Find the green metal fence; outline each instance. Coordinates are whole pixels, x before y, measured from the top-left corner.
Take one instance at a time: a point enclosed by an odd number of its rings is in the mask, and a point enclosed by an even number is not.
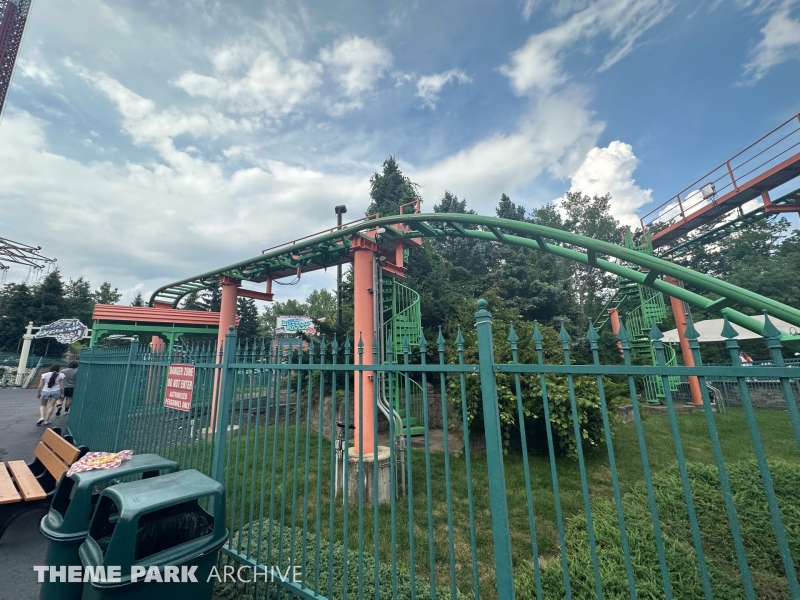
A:
[[[624,357],[616,364],[600,364],[597,333],[590,326],[584,341],[542,327],[494,325],[482,300],[474,324],[449,342],[441,334],[433,345],[420,335],[418,355],[404,342],[402,359],[381,365],[364,365],[364,354],[378,349],[335,339],[287,349],[263,342],[238,344],[233,331],[226,338],[224,356],[209,347],[167,357],[135,344],[120,350],[91,350],[83,354],[70,426],[77,442],[98,450],[135,449],[177,458],[184,468],[198,468],[227,485],[230,539],[222,550],[227,560],[262,574],[227,584],[223,592],[258,597],[355,598],[799,598],[800,516],[800,414],[792,384],[798,368],[784,365],[778,331],[769,324],[765,331],[773,365],[741,367],[733,328],[725,327],[731,365],[703,366],[693,325],[687,327],[696,367],[667,366],[658,328],[650,329],[657,365],[632,367],[629,337],[624,326],[618,334]],[[347,460],[342,455],[354,437],[363,440],[365,422],[354,419],[355,409],[377,399],[353,395],[375,371],[387,372],[390,387],[397,378],[421,380],[424,436],[399,433],[390,419],[370,449]],[[165,371],[173,362],[196,365],[194,405],[188,414],[163,407]],[[783,411],[753,409],[747,381],[755,376],[776,381],[784,401]],[[698,376],[705,405],[691,413],[673,398],[668,377]],[[724,376],[737,382],[741,406],[719,413],[706,381]],[[662,415],[638,399],[643,379],[661,377],[665,395]],[[626,395],[633,421],[619,422],[615,408]],[[443,432],[431,431],[427,420],[434,409],[441,412]],[[375,412],[374,429],[384,425]],[[576,365],[575,354],[589,358]]]

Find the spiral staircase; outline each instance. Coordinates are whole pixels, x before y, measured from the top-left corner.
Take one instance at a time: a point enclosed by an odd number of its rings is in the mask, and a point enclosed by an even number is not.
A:
[[[656,355],[649,337],[649,332],[653,322],[661,324],[667,315],[666,305],[663,294],[650,288],[626,279],[619,278],[616,294],[608,301],[596,323],[598,332],[610,319],[609,310],[615,309],[623,313],[625,326],[630,336],[631,355],[634,360],[657,365]],[[665,396],[663,379],[659,376],[647,376],[644,381],[645,397],[648,403],[663,403]],[[624,243],[627,248],[647,254],[652,255],[653,249],[649,234],[645,233],[644,241],[640,246],[634,242],[629,228],[625,228]],[[669,343],[664,346],[667,366],[674,366],[678,365],[676,353]],[[680,377],[667,377],[670,391],[676,391],[680,382]]]
[[[419,346],[421,327],[420,295],[409,287],[402,284],[392,277],[383,276],[382,285],[383,333],[387,359],[394,363],[402,363],[405,359],[405,352]],[[391,392],[391,400],[402,421],[402,435],[424,435],[423,418],[423,399],[422,388],[416,381],[397,373],[392,375],[393,379],[389,388]]]

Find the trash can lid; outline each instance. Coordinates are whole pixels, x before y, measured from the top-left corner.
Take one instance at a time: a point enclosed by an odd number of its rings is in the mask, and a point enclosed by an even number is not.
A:
[[[116,485],[105,489],[102,493],[85,542],[80,549],[80,556],[84,566],[119,565],[126,574],[134,564],[156,564],[153,560],[168,560],[163,564],[176,564],[194,556],[205,553],[221,546],[228,534],[225,525],[225,488],[219,483],[196,470],[185,470],[157,477]],[[213,528],[209,534],[176,545],[154,555],[137,560],[136,553],[137,540],[140,534],[140,518],[150,513],[206,498],[211,500],[210,504],[213,511]],[[104,543],[105,551],[101,550],[100,544],[92,537],[99,535],[111,536]],[[115,521],[111,527],[110,501],[117,507]],[[204,509],[197,508],[205,514]]]
[[[62,477],[55,491],[50,509],[40,523],[40,529],[43,535],[51,540],[64,541],[83,539],[87,534],[94,506],[93,500],[97,495],[93,494],[96,486],[109,484],[115,480],[142,473],[166,471],[171,474],[179,469],[178,463],[155,454],[142,454],[132,456],[129,460],[123,461],[120,466],[112,469],[97,469],[73,474],[71,477]]]
[[[142,514],[195,499],[222,496],[225,492],[224,487],[216,481],[196,470],[190,469],[169,474],[159,477],[130,482],[108,488],[101,494],[111,498],[119,509],[118,525]]]

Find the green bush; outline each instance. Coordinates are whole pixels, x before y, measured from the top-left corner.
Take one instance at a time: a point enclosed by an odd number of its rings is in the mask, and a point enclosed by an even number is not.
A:
[[[548,451],[541,381],[539,374],[524,374],[519,377],[523,418],[520,422],[517,400],[517,378],[512,374],[496,373],[499,416],[505,451],[518,449],[520,445],[520,429],[524,422],[529,449],[543,454]],[[486,295],[492,312],[495,363],[512,363],[513,359],[508,339],[509,331],[508,321],[513,321],[518,343],[517,360],[519,364],[538,364],[538,356],[533,342],[534,324],[520,320],[518,311],[506,307],[491,293]],[[572,417],[572,410],[567,375],[546,375],[546,385],[555,453],[573,457],[577,455],[577,444]],[[589,450],[603,443],[605,439],[600,398],[596,376],[573,376],[573,382],[582,447]],[[467,418],[471,428],[483,430],[483,409],[479,375],[470,373],[465,376],[467,397]],[[616,422],[616,406],[629,401],[627,381],[618,382],[609,377],[602,377],[610,421]],[[539,327],[543,337],[543,357],[545,364],[564,364],[564,353],[555,328],[543,325]],[[587,343],[579,332],[573,332],[573,339],[569,344],[572,364],[584,364],[591,361]],[[478,364],[477,338],[475,331],[461,330],[465,340],[464,358],[466,363]],[[448,396],[455,405],[457,412],[461,410],[460,379],[451,377],[448,381]],[[462,321],[466,318],[466,310],[474,311],[474,304],[468,303]],[[451,349],[450,362],[458,361]]]
[[[728,466],[732,494],[742,532],[743,542],[758,599],[790,600],[790,595],[756,461],[742,461]],[[687,466],[714,597],[727,600],[737,600],[745,597],[716,467],[711,465],[691,463]],[[680,477],[676,467],[654,475],[654,484],[673,596],[685,600],[704,598]],[[644,485],[640,484],[623,498],[623,504],[633,570],[639,599],[656,600],[664,597],[653,528]],[[615,506],[612,500],[603,499],[593,503],[592,511],[604,597],[611,600],[629,598],[626,575]],[[777,461],[769,464],[796,569],[800,569],[800,479],[800,465]],[[572,596],[576,599],[596,598],[585,516],[569,521],[566,534]],[[564,598],[565,594],[560,559],[555,557],[546,561],[542,569],[542,581],[546,599]],[[517,598],[535,598],[532,562],[517,572]]]
[[[330,542],[320,540],[319,592],[322,597],[333,599],[342,599],[345,561],[344,545],[339,542],[333,542],[333,555],[330,563]],[[283,571],[290,565],[291,545],[291,528],[285,526],[281,537],[279,523],[273,522],[272,541],[272,557],[267,556],[270,520],[261,521],[260,536],[261,549],[258,560],[262,564],[277,565],[279,549],[282,548],[282,563],[280,567]],[[260,579],[257,594],[254,586],[235,585],[231,582],[218,584],[215,591],[219,594],[231,598],[261,599],[266,597],[267,586],[270,586],[270,599],[287,600],[297,597],[275,584],[264,585]],[[237,548],[241,538],[243,548],[251,548],[254,554],[259,544],[259,522],[254,522],[245,526],[232,537],[232,547]],[[349,548],[347,557],[348,571],[348,597],[356,597],[358,590],[358,548]],[[366,597],[375,598],[374,557],[365,553],[363,561],[363,586]],[[397,599],[411,599],[411,581],[410,568],[399,564],[395,574],[397,581]],[[315,535],[311,533],[305,535],[307,546],[307,571],[305,575],[306,585],[313,589],[315,577]],[[382,562],[379,567],[380,599],[393,598],[392,590],[393,572],[390,565]],[[432,596],[430,585],[417,575],[415,586],[415,599],[420,600],[430,600]],[[294,538],[294,564],[299,564],[302,550],[303,532],[297,527]],[[436,597],[444,600],[449,598],[447,591],[439,589]],[[333,589],[328,588],[328,573],[333,572]]]

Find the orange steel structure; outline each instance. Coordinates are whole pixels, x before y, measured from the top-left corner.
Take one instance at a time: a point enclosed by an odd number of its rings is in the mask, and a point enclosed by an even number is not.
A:
[[[773,204],[769,192],[800,176],[800,113],[789,119],[737,154],[683,189],[679,193],[641,217],[640,222],[643,232],[648,225],[659,223],[668,223],[667,227],[651,235],[653,248],[659,248],[704,225],[741,207],[748,202],[760,198],[766,213],[791,212],[800,212],[800,197],[788,204]]]

